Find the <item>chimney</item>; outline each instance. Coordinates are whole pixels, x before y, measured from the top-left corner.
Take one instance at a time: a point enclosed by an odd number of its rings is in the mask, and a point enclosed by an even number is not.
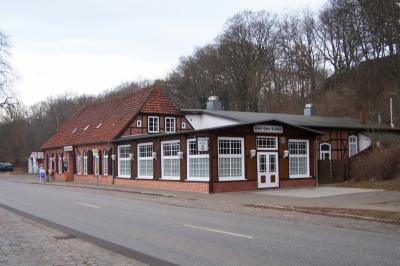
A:
[[[221,102],[219,101],[219,97],[217,96],[209,96],[206,109],[208,110],[219,111],[221,110]]]
[[[310,103],[308,104],[306,104],[304,110],[304,116],[312,116],[316,114],[315,109],[315,108],[314,104]]]
[[[364,111],[360,111],[359,113],[359,117],[360,123],[365,124],[366,123],[365,112]]]

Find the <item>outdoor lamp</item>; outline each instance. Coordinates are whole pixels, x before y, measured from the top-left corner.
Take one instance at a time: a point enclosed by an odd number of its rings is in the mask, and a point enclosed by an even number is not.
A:
[[[288,150],[284,150],[283,154],[283,158],[285,158],[289,156],[289,151]]]
[[[154,160],[155,158],[157,161],[157,152],[152,152],[152,156]]]
[[[116,160],[116,156],[117,155],[113,154],[112,153],[111,158],[114,162]]]
[[[129,156],[130,160],[133,160],[134,158],[134,157],[133,153],[130,153]]]
[[[183,153],[184,152],[180,151],[178,153],[179,158],[182,160],[183,160]]]
[[[256,150],[255,149],[251,149],[250,152],[250,158],[254,158],[256,155]]]

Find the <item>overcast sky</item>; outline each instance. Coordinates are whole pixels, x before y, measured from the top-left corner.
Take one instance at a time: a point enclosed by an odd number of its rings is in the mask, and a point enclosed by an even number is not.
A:
[[[0,31],[8,35],[12,48],[12,63],[18,77],[15,87],[24,104],[32,104],[49,96],[56,96],[67,92],[79,94],[84,93],[95,94],[128,81],[163,78],[178,64],[180,57],[190,55],[194,49],[210,42],[220,33],[226,20],[236,13],[246,9],[255,11],[264,9],[272,13],[280,13],[303,9],[307,7],[316,10],[324,4],[325,0],[202,0],[195,1],[183,0],[72,0],[65,1],[48,0],[15,0],[11,1],[2,1],[0,11]]]

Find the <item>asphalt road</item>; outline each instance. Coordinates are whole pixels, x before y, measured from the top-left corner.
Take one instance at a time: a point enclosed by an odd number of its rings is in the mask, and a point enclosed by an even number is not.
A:
[[[225,213],[206,210],[177,207],[104,195],[90,191],[77,191],[60,187],[18,183],[0,179],[0,203],[19,210],[96,237],[162,260],[182,265],[364,265],[400,265],[400,234],[386,234],[320,226],[302,223]]]

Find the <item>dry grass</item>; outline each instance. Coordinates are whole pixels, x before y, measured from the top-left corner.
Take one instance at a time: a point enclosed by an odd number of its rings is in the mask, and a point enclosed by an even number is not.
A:
[[[384,180],[378,180],[374,179],[355,181],[354,180],[346,181],[342,183],[336,185],[336,186],[353,188],[357,188],[378,189],[382,189],[392,191],[396,191],[400,192],[400,178],[394,178],[396,179]]]
[[[349,218],[364,219],[373,220],[377,220],[381,222],[387,222],[391,223],[400,224],[400,212],[385,211],[377,210],[358,209],[336,208],[331,208],[309,207],[302,207],[280,206],[273,206],[254,204],[248,204],[244,206],[256,208],[271,209],[276,209],[286,211],[290,211],[306,213],[313,214],[335,216]]]

